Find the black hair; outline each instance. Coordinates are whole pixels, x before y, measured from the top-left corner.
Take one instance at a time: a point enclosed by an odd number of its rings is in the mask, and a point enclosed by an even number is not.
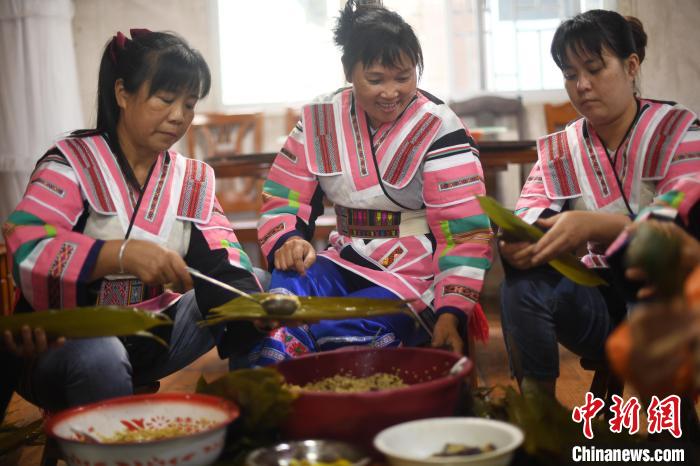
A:
[[[341,10],[334,29],[334,42],[343,50],[341,59],[346,77],[349,81],[353,66],[360,61],[366,67],[376,62],[388,67],[398,67],[401,63],[401,53],[405,54],[418,69],[419,77],[423,70],[423,56],[421,47],[418,39],[410,25],[404,21],[400,15],[377,4],[364,4],[357,0],[348,0],[343,10]]]
[[[551,46],[551,54],[558,67],[563,70],[569,65],[567,55],[568,49],[579,56],[587,54],[595,55],[602,60],[601,54],[603,47],[607,48],[620,59],[625,59],[635,52],[638,56],[640,63],[644,60],[647,41],[647,36],[640,21],[634,17],[624,17],[617,12],[606,10],[591,10],[575,16],[561,23],[554,35]]]
[[[110,40],[106,45],[101,59],[98,83],[98,94],[96,131],[107,134],[113,144],[118,145],[116,129],[120,113],[115,94],[115,82],[122,78],[126,92],[135,93],[144,83],[149,82],[149,96],[161,90],[172,92],[189,92],[201,99],[209,93],[211,82],[210,70],[201,53],[190,47],[184,39],[173,33],[148,31],[137,34],[132,30],[133,39],[127,39],[123,46],[117,46],[116,39]]]

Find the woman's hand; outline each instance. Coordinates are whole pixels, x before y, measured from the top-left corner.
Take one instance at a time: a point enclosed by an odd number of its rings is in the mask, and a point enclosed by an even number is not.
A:
[[[533,261],[533,265],[541,265],[565,253],[573,252],[589,241],[600,243],[607,246],[616,238],[631,221],[626,215],[583,211],[569,211],[544,219],[537,220],[537,225],[548,230],[544,235],[535,245]]]
[[[680,240],[681,246],[680,262],[678,266],[682,276],[684,280],[688,275],[696,266],[700,265],[700,242],[675,223],[667,221],[647,220],[646,223],[661,231],[670,237],[676,237]],[[646,282],[648,278],[642,268],[636,267],[626,269],[625,275],[629,280],[641,282]],[[656,295],[657,291],[655,286],[648,284],[639,289],[637,293],[637,298],[641,300],[651,298]],[[627,228],[630,235],[634,234],[641,223],[634,223]]]
[[[528,269],[532,267],[532,258],[534,254],[534,250],[535,244],[521,241],[517,242],[510,242],[503,240],[498,241],[499,248],[499,252],[502,258],[509,264],[515,268],[522,270]]]
[[[455,353],[462,355],[464,350],[464,343],[460,335],[458,328],[459,319],[455,315],[448,313],[444,313],[438,317],[437,321],[433,330],[433,336],[431,346],[439,348],[444,347],[448,347]]]
[[[305,275],[306,270],[316,261],[316,253],[312,245],[307,241],[302,238],[294,236],[290,238],[275,252],[274,259],[274,268],[285,271],[295,269],[301,275]]]
[[[186,264],[180,255],[174,251],[149,241],[132,239],[126,246],[123,252],[122,263],[124,270],[136,276],[146,284],[151,285],[169,285],[176,290],[190,290],[193,286],[192,279],[186,268]]]
[[[64,344],[65,338],[61,337],[54,341],[49,342],[47,336],[42,328],[38,328],[32,329],[26,325],[21,328],[21,343],[17,342],[10,331],[5,331],[3,337],[4,345],[6,349],[18,356],[28,359],[38,356],[51,348],[60,346]]]
[[[548,262],[565,253],[573,252],[588,241],[593,239],[592,229],[599,220],[595,218],[595,213],[580,211],[569,211],[547,218],[541,219],[536,222],[537,225],[547,230],[543,237],[535,243],[533,252],[532,265],[536,266]]]

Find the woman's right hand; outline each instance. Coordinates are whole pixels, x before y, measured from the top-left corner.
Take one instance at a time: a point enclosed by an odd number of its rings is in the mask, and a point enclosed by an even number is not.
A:
[[[301,275],[305,275],[306,270],[316,261],[316,253],[311,243],[299,237],[293,236],[288,239],[274,254],[274,268],[285,271],[295,269]]]
[[[521,241],[517,242],[510,242],[503,240],[498,241],[500,255],[505,261],[516,269],[525,270],[530,268],[533,266],[532,259],[534,255],[535,243],[530,243]]]
[[[124,248],[122,259],[122,264],[125,271],[136,276],[147,285],[171,285],[175,290],[190,290],[193,286],[192,279],[186,268],[186,264],[180,255],[174,251],[149,241],[132,239]]]

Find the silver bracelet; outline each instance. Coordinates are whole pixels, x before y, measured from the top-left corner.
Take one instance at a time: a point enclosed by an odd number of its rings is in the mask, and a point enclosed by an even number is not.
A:
[[[120,275],[125,273],[125,271],[123,267],[123,256],[126,246],[132,238],[126,238],[122,243],[119,249],[118,255],[119,271]]]

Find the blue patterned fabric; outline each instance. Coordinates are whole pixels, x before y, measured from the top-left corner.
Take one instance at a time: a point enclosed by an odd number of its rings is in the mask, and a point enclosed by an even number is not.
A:
[[[349,346],[365,346],[386,347],[403,345],[408,346],[416,346],[429,342],[429,335],[407,314],[396,314],[367,319],[325,320],[314,324],[295,327],[284,327],[276,329],[254,347],[247,356],[230,360],[231,369],[269,365],[290,358],[313,352],[326,351]],[[293,294],[300,296],[338,296],[398,299],[393,293],[345,270],[326,258],[319,257],[303,277],[295,272],[273,271],[270,286],[270,292]]]

